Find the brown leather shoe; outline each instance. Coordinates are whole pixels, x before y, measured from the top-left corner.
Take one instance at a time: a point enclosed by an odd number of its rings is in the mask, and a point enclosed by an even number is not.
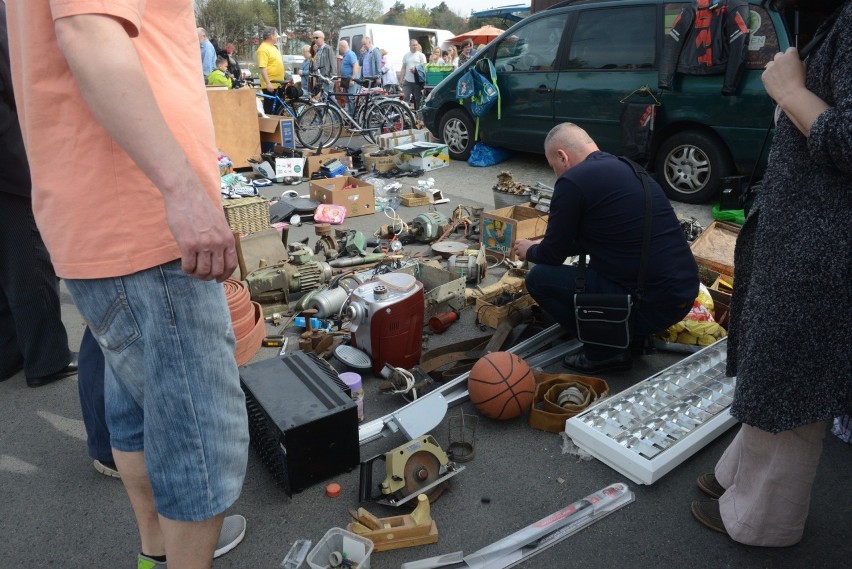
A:
[[[705,473],[697,478],[696,483],[699,489],[708,496],[714,499],[718,499],[724,493],[726,489],[721,486],[713,473]]]
[[[728,533],[721,518],[718,501],[714,500],[708,501],[693,501],[691,504],[691,511],[695,519],[703,525],[713,530],[727,535]]]

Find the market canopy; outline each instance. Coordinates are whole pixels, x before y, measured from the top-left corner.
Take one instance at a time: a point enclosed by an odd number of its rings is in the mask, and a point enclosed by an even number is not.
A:
[[[487,44],[503,33],[503,30],[491,25],[487,25],[482,27],[465,33],[450,39],[450,43],[461,43],[468,39],[472,41],[474,45]]]

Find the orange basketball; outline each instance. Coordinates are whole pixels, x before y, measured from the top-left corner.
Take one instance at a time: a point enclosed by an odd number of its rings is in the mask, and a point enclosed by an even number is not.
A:
[[[488,417],[503,420],[517,417],[529,408],[533,400],[535,387],[535,383],[532,371],[523,359],[512,353],[506,352],[493,352],[479,359],[470,372],[468,379],[468,390],[471,401],[481,413]]]

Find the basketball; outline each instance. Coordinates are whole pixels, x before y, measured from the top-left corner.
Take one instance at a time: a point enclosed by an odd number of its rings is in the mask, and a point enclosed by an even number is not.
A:
[[[532,371],[523,359],[512,353],[506,352],[493,352],[479,359],[470,371],[467,384],[470,400],[483,415],[494,419],[505,420],[517,417],[529,408],[534,398],[535,383]]]

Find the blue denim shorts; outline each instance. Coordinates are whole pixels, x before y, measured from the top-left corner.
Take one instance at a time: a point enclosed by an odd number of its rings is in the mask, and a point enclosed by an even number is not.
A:
[[[183,521],[207,520],[225,511],[239,496],[245,474],[249,439],[246,408],[234,355],[235,341],[223,285],[188,277],[176,261],[123,277],[66,281],[68,288],[106,356],[105,396],[111,447],[124,452],[144,451],[146,468],[151,482],[157,511],[168,519]]]

